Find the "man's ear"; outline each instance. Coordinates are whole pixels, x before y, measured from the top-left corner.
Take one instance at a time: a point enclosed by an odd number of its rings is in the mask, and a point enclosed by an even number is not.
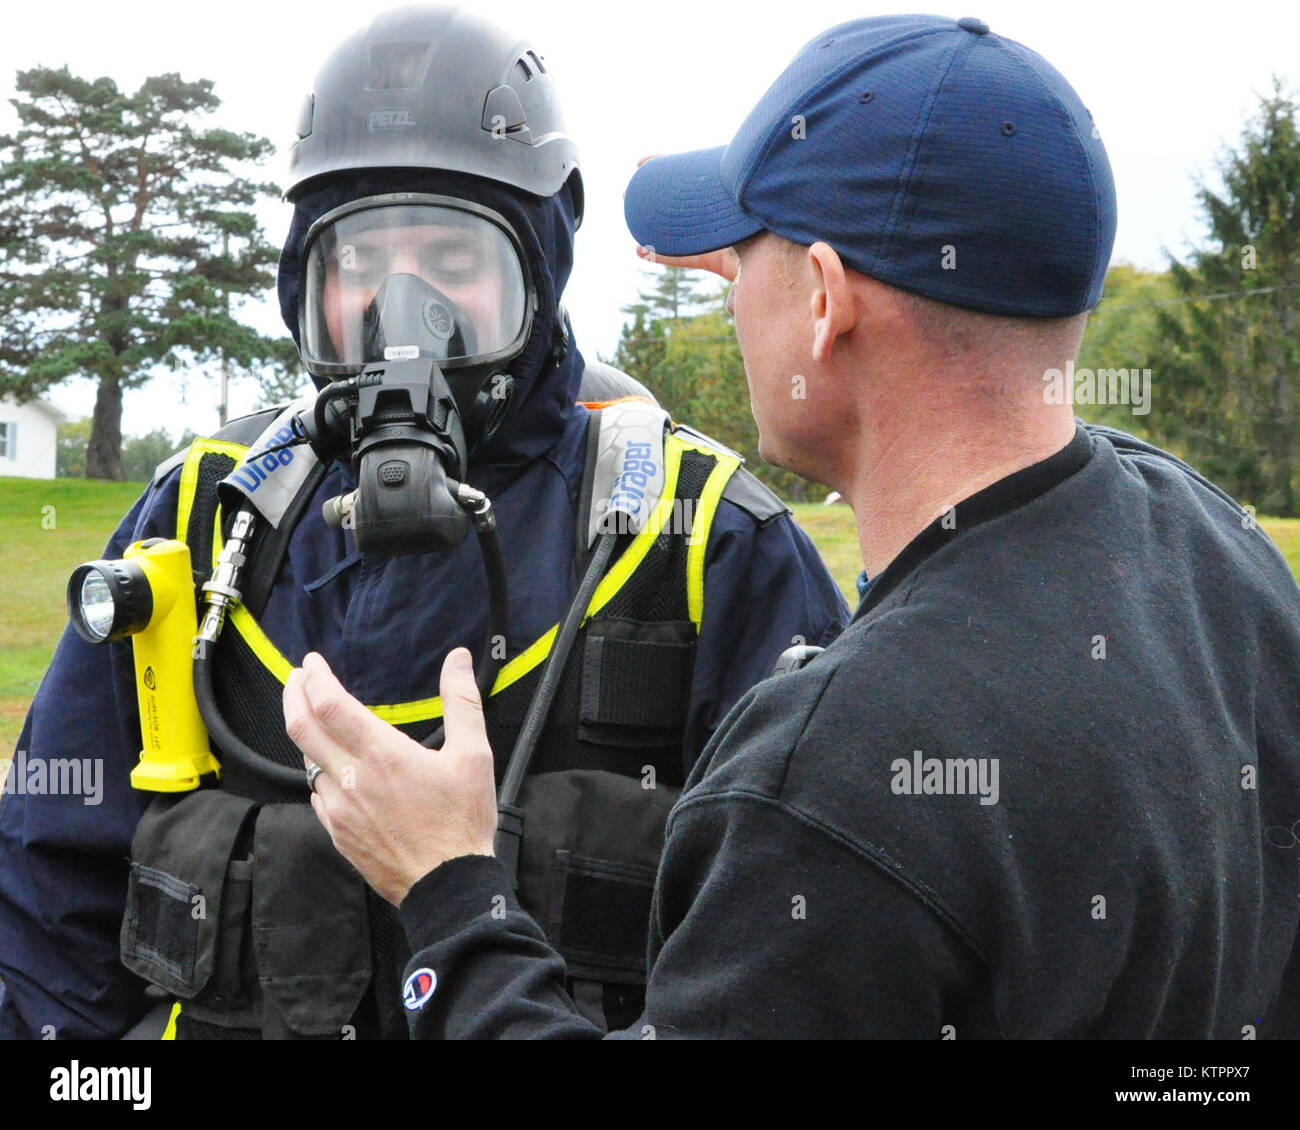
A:
[[[843,265],[836,251],[824,242],[817,242],[808,248],[807,254],[814,281],[814,287],[810,302],[814,326],[812,358],[821,365],[829,362],[836,340],[853,329],[858,319],[854,295],[846,277]]]

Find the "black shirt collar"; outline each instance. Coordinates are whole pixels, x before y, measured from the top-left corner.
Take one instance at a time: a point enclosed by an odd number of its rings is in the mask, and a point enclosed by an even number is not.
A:
[[[1092,457],[1092,439],[1082,424],[1076,424],[1076,432],[1070,443],[1048,458],[1005,477],[955,505],[951,514],[943,514],[923,530],[892,560],[885,570],[870,580],[854,617],[855,621],[877,605],[928,557],[957,537],[983,522],[1010,512],[1045,493],[1081,469]]]

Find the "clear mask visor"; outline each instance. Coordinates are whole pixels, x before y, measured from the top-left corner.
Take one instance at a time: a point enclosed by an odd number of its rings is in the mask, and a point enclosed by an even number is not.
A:
[[[527,278],[514,242],[502,226],[483,215],[447,205],[415,203],[375,203],[327,220],[310,239],[301,296],[301,347],[307,363],[356,368],[376,362],[424,358],[446,363],[501,357],[522,346],[528,319]]]

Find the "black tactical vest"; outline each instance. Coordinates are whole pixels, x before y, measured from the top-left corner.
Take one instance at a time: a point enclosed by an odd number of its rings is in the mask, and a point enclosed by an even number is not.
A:
[[[521,797],[525,818],[517,896],[566,961],[573,997],[586,1016],[612,1027],[626,1026],[643,1011],[650,902],[668,813],[684,782],[682,743],[703,595],[704,556],[713,517],[723,492],[764,521],[785,509],[741,468],[739,456],[686,429],[670,429],[664,437],[664,522],[623,536],[568,658]],[[335,850],[309,805],[229,762],[218,781],[190,793],[157,796],[135,833],[122,945],[123,963],[177,1000],[167,1031],[176,1038],[407,1038],[400,979],[409,951],[396,914]],[[265,528],[249,556],[254,563],[246,605],[232,613],[215,653],[215,689],[223,715],[240,739],[274,762],[300,768],[302,755],[285,733],[281,699],[290,663],[256,625],[289,539]],[[236,422],[211,440],[198,440],[184,457],[177,534],[190,545],[197,581],[205,580],[234,514],[222,512],[217,489],[272,417],[265,412]],[[505,662],[484,711],[499,783],[555,635],[554,629]],[[372,709],[418,741],[441,722],[441,702],[432,700]]]

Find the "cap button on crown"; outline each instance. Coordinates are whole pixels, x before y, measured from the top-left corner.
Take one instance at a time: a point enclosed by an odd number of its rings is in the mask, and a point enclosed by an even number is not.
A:
[[[987,24],[976,18],[968,17],[957,20],[957,27],[977,35],[983,35],[988,34],[990,30]]]

